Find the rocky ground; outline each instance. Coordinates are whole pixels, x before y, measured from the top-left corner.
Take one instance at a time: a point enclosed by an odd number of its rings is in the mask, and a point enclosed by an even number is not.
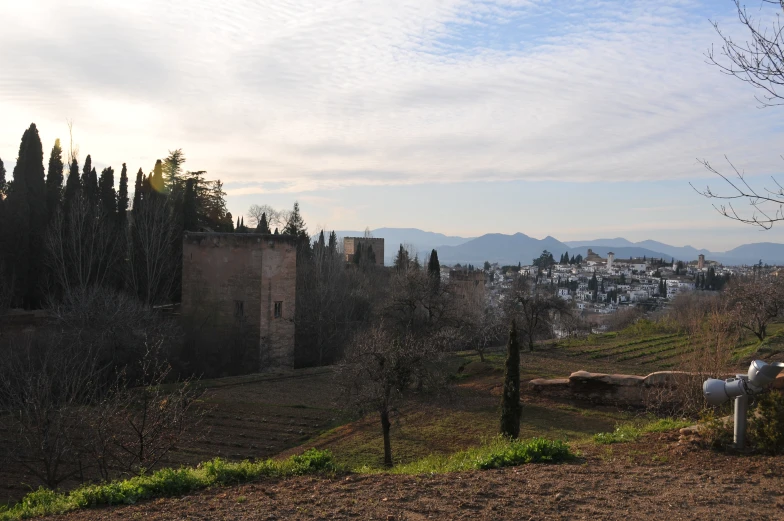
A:
[[[326,478],[304,477],[262,482],[235,487],[215,488],[187,497],[161,499],[130,506],[81,511],[56,518],[64,520],[212,520],[353,519],[408,520],[433,519],[632,520],[729,519],[784,520],[784,457],[743,456],[714,453],[687,443],[680,443],[677,433],[648,435],[636,443],[609,445],[584,444],[580,446],[581,456],[576,462],[562,465],[529,465],[499,470],[419,476],[377,474],[373,475],[345,475]]]

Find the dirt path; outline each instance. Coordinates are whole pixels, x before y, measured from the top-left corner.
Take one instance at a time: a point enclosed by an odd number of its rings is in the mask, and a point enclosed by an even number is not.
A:
[[[77,512],[58,518],[65,520],[194,520],[369,519],[396,520],[447,519],[621,520],[648,519],[654,520],[731,519],[784,520],[784,457],[742,457],[719,454],[679,444],[676,435],[656,435],[638,443],[608,446],[586,445],[579,462],[561,465],[530,465],[507,469],[428,476],[358,475],[329,478],[304,477],[256,483],[237,487],[215,488],[189,497],[161,499],[131,506]]]

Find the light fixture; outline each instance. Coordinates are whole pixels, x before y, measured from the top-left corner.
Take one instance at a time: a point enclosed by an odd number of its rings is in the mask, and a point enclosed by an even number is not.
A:
[[[730,378],[725,380],[711,379],[706,380],[703,385],[703,393],[708,403],[714,406],[720,405],[731,399],[734,399],[734,447],[741,450],[745,443],[746,421],[749,397],[763,392],[767,386],[771,384],[784,368],[784,363],[780,362],[769,364],[760,360],[755,360],[751,363],[747,375],[739,374],[734,378]]]

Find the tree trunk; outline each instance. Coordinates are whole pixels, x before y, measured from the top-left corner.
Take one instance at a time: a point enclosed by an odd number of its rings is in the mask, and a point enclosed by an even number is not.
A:
[[[389,468],[393,467],[390,438],[390,423],[388,410],[381,410],[381,419],[383,436],[384,446],[384,466]]]
[[[485,362],[484,354],[484,350],[478,350],[478,353],[480,358],[480,362]]]

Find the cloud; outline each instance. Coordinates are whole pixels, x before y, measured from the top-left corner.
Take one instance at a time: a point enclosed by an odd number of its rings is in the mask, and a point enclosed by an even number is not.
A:
[[[0,135],[0,155],[10,156],[30,119],[35,119],[47,139],[63,129],[66,117],[76,119],[76,137],[83,151],[111,164],[125,163],[146,169],[169,149],[184,148],[190,168],[203,169],[227,182],[229,194],[255,194],[281,182],[273,190],[291,192],[350,186],[521,179],[579,181],[695,178],[704,174],[694,157],[719,158],[726,153],[757,173],[779,170],[777,113],[756,110],[750,89],[705,64],[703,54],[716,39],[704,3],[682,0],[655,2],[467,0],[338,0],[334,2],[275,0],[258,3],[219,2],[215,0],[116,2],[85,0],[77,4],[43,0],[5,7],[6,29],[0,35],[0,112],[6,115]],[[727,11],[709,13],[729,25],[732,4]]]

